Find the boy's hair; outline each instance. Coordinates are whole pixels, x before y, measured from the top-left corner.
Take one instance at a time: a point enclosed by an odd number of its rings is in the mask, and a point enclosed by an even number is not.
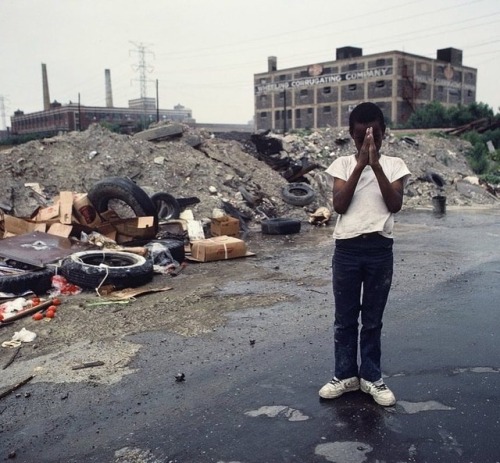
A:
[[[365,102],[358,105],[354,108],[350,114],[349,119],[349,131],[352,132],[355,123],[367,123],[377,121],[379,121],[384,132],[386,127],[383,113],[379,107],[375,104],[370,102]]]

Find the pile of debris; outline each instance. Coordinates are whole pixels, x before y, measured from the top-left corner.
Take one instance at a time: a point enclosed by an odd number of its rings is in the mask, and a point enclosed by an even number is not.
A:
[[[347,132],[331,129],[283,136],[269,133],[215,135],[180,124],[157,125],[133,136],[115,134],[96,124],[83,133],[75,132],[28,143],[1,152],[2,160],[0,191],[0,292],[16,295],[28,290],[42,295],[54,286],[54,276],[67,279],[61,283],[70,294],[81,287],[94,290],[100,295],[129,298],[143,290],[136,288],[150,282],[154,272],[175,275],[182,271],[185,258],[202,262],[249,256],[244,234],[252,224],[260,224],[262,233],[287,235],[300,232],[302,222],[307,220],[314,225],[326,225],[332,218],[332,178],[324,172],[334,158],[354,153],[354,145]],[[498,200],[497,189],[480,184],[467,164],[465,154],[471,145],[462,140],[419,134],[415,138],[389,133],[382,148],[385,155],[402,157],[413,174],[405,195],[405,207],[431,207],[435,198],[446,197],[449,205],[495,204]]]
[[[285,136],[270,134],[231,134],[221,137],[177,123],[151,129],[135,136],[115,134],[98,125],[94,125],[84,132],[74,132],[24,144],[1,152],[2,160],[0,191],[0,207],[6,212],[17,217],[28,217],[36,207],[46,205],[62,190],[86,193],[94,183],[106,177],[128,177],[150,194],[166,192],[176,197],[197,197],[200,201],[191,208],[197,219],[211,218],[214,209],[229,205],[249,220],[257,223],[267,217],[288,217],[304,220],[319,207],[325,206],[331,209],[331,178],[323,172],[336,157],[353,153],[354,146],[347,132],[330,128],[306,134],[290,134]],[[448,205],[494,204],[498,199],[486,186],[480,185],[467,163],[465,155],[470,146],[466,141],[420,133],[411,138],[389,133],[383,147],[384,154],[398,156],[404,159],[413,175],[405,196],[405,207],[431,206],[431,200],[438,190],[446,196]],[[290,201],[283,193],[291,182],[309,186],[315,192],[304,201]],[[35,193],[31,184],[40,184],[41,192]],[[299,190],[298,196],[309,193]]]

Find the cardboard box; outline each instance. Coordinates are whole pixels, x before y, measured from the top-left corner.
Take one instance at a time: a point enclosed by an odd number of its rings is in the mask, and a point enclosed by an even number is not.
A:
[[[224,217],[212,218],[211,221],[211,236],[226,236],[239,237],[239,220],[233,217],[229,216],[222,216]]]
[[[93,228],[95,228],[102,224],[102,220],[95,208],[91,203],[86,194],[76,195],[73,203],[73,207],[74,213],[78,221],[83,225]]]
[[[254,255],[248,252],[246,244],[243,240],[237,238],[226,236],[217,236],[219,237],[210,238],[193,242],[191,246],[191,258],[197,261],[204,262],[229,259],[251,255]]]
[[[156,234],[156,228],[154,225],[154,217],[150,216],[144,216],[146,217],[141,217],[122,219],[110,221],[110,223],[117,232],[116,240],[119,244],[137,239],[154,239]]]

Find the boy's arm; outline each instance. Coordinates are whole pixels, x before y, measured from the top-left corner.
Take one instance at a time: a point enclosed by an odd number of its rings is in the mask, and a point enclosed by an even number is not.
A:
[[[347,210],[351,202],[358,182],[364,167],[359,164],[358,163],[347,180],[344,180],[334,176],[333,193],[333,206],[335,211],[339,214],[344,214]]]
[[[404,183],[404,177],[398,179],[391,183],[383,171],[381,164],[377,162],[371,165],[373,171],[377,179],[382,196],[389,212],[396,213],[400,211],[403,203]]]

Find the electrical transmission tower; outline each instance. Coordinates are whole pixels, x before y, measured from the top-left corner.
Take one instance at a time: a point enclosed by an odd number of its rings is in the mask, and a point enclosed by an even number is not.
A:
[[[151,73],[154,68],[146,63],[146,55],[151,54],[154,58],[154,54],[148,49],[147,44],[131,42],[136,48],[135,50],[130,50],[131,53],[138,53],[139,63],[131,67],[136,71],[139,72],[139,79],[134,79],[140,81],[140,95],[141,99],[145,100],[147,96],[147,83],[154,81],[147,79],[146,74],[147,72]]]

